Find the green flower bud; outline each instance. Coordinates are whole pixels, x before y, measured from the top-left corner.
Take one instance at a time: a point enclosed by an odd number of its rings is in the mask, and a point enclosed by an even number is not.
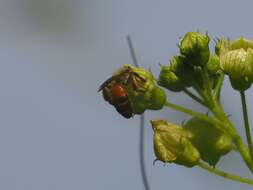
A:
[[[154,140],[154,151],[157,158],[159,160],[165,163],[174,163],[186,166],[187,167],[193,167],[193,166],[198,164],[200,157],[200,155],[198,151],[189,140],[187,137],[187,131],[186,131],[180,126],[170,123],[167,122],[163,120],[152,120],[151,122],[154,133],[153,142]]]
[[[181,54],[185,56],[191,65],[199,66],[203,66],[204,65],[208,62],[209,58],[210,51],[209,50],[209,43],[210,39],[208,35],[203,35],[198,32],[189,32],[188,31],[181,41],[179,46]]]
[[[220,61],[222,70],[229,76],[232,87],[236,90],[243,91],[247,89],[251,86],[253,79],[253,49],[249,48],[246,50],[242,48],[238,49],[232,50],[220,56]]]
[[[219,57],[216,55],[212,55],[214,54],[210,55],[209,61],[208,62],[206,66],[207,70],[210,75],[214,75],[217,74],[217,73],[220,69],[220,64]]]
[[[174,72],[171,71],[170,66],[162,66],[158,81],[158,85],[159,85],[168,89],[172,91],[177,92],[182,91],[186,86],[183,80],[177,76]]]
[[[160,87],[156,86],[157,87],[154,87],[150,94],[148,101],[147,100],[148,104],[147,109],[154,110],[158,110],[162,109],[162,108],[164,105],[166,101],[166,94]]]
[[[230,41],[229,40],[224,38],[221,38],[216,40],[215,51],[216,55],[219,56],[222,54],[223,54],[228,51],[231,50],[230,43]]]
[[[219,160],[221,156],[222,156],[228,153],[232,148],[232,137],[218,129],[212,124],[206,121],[197,118],[193,118],[187,122],[184,127],[185,129],[189,131],[188,136],[193,144],[198,150],[200,153],[202,161],[203,160],[209,163],[210,165],[215,166]]]
[[[186,63],[186,59],[182,56],[173,56],[173,57],[170,62],[170,66],[163,66],[161,67],[161,71],[159,77],[158,84],[172,91],[178,92],[183,90],[184,88],[192,86],[196,81],[196,74],[193,67]]]
[[[181,56],[173,56],[173,57],[170,62],[170,65],[171,71],[175,73],[180,79],[184,81],[185,86],[192,86],[196,77],[195,74],[196,74],[193,67],[191,65],[187,64],[187,60],[188,61],[185,57]]]
[[[219,57],[215,54],[211,54],[208,62],[206,66],[207,72],[208,70],[208,75],[210,83],[210,84],[213,90],[215,88],[218,81],[221,76],[219,71],[221,70],[220,68],[220,64]]]

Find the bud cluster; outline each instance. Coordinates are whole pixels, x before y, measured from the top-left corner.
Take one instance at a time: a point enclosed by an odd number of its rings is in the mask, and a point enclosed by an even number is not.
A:
[[[150,120],[154,133],[153,137],[154,151],[157,159],[165,163],[174,163],[188,167],[192,167],[196,165],[203,166],[203,161],[210,164],[202,168],[215,167],[221,157],[229,153],[232,149],[236,149],[241,155],[247,166],[253,171],[253,147],[250,133],[246,102],[244,91],[250,87],[253,81],[253,40],[248,40],[244,38],[240,38],[233,41],[225,38],[216,39],[215,53],[211,53],[209,47],[210,37],[206,34],[202,34],[198,32],[187,32],[178,45],[179,49],[179,53],[171,58],[169,65],[161,65],[158,79],[155,79],[151,71],[129,65],[125,65],[116,72],[100,86],[99,90],[103,92],[104,99],[116,108],[119,113],[126,118],[130,118],[137,114],[142,114],[147,110],[161,110],[164,106],[190,115],[192,118],[184,124],[180,125],[174,124],[164,120]],[[220,100],[220,93],[224,78],[224,74],[228,75],[232,86],[236,90],[240,91],[242,103],[244,121],[247,140],[248,144],[248,149],[244,144],[240,136],[225,112]],[[166,100],[166,94],[163,88],[176,92],[184,91],[191,98],[212,112],[212,116],[196,112],[190,109],[172,103]],[[191,92],[192,89],[196,91]]]
[[[210,38],[207,34],[203,35],[198,32],[188,32],[182,39],[179,45],[180,55],[175,56],[170,60],[170,64],[168,65],[161,66],[161,71],[159,77],[158,84],[172,91],[177,92],[181,91],[188,87],[192,87],[197,86],[201,87],[203,84],[199,70],[204,67],[210,67],[212,73],[218,69],[216,63],[213,59],[209,61],[210,54],[209,45]]]

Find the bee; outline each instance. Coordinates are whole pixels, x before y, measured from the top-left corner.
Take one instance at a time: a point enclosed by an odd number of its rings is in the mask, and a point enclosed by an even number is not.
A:
[[[125,90],[125,86],[130,85],[134,90],[138,90],[138,88],[137,81],[140,80],[146,83],[146,79],[145,79],[138,74],[138,73],[134,72],[131,66],[125,66],[115,74],[104,82],[101,86],[100,86],[98,91],[102,91],[104,99],[114,106],[117,111],[124,117],[126,118],[130,118],[134,115],[132,106],[130,101],[128,95],[127,91]]]

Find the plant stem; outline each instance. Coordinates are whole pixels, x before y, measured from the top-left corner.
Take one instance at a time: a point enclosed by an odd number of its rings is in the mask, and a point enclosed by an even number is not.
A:
[[[128,34],[127,37],[126,37],[129,49],[133,63],[136,67],[140,67],[139,66],[136,55],[133,45],[131,38],[130,34],[129,36]]]
[[[242,139],[236,129],[231,122],[224,111],[224,110],[218,99],[213,96],[209,90],[203,89],[202,91],[198,91],[202,98],[203,98],[214,115],[219,121],[223,123],[223,127],[225,124],[226,128],[222,127],[225,132],[225,133],[229,133],[233,139],[233,141],[236,146],[236,147],[240,153],[240,154],[248,168],[249,168],[252,173],[253,171],[253,162],[251,159],[250,155],[249,150],[244,144]],[[206,75],[201,75],[204,77],[206,77]]]
[[[145,120],[144,115],[143,113],[140,117],[140,141],[139,146],[140,156],[139,158],[140,166],[142,177],[143,184],[145,188],[145,190],[150,190],[150,189],[147,176],[146,172],[145,163],[145,149],[144,151],[145,145],[144,147],[145,143]]]
[[[149,185],[147,176],[146,172],[145,163],[144,155],[145,151],[145,131],[145,118],[143,113],[140,117],[140,130],[139,147],[139,156],[140,168],[143,185],[145,190],[150,190],[150,186]],[[140,67],[139,66],[137,59],[136,54],[133,47],[132,41],[130,35],[128,35],[127,38],[128,45],[130,53],[132,58],[133,63],[136,67]]]
[[[199,94],[203,99],[206,104],[207,104],[209,109],[211,110],[215,117],[219,122],[223,124],[220,128],[224,132],[230,134],[233,139],[233,141],[240,154],[248,168],[249,168],[252,173],[253,171],[253,162],[250,155],[249,149],[245,145],[241,137],[232,123],[227,116],[219,100],[219,95],[222,84],[223,83],[224,75],[221,75],[221,78],[220,78],[216,87],[214,90],[214,94],[212,94],[212,89],[211,91],[209,79],[207,71],[204,68],[201,73],[202,79],[204,84],[202,88],[200,88],[197,86],[194,88]]]
[[[202,100],[198,97],[192,93],[192,92],[185,88],[185,89],[182,91],[194,100],[202,105],[206,107],[207,106],[203,100]]]
[[[215,126],[220,126],[218,127],[222,126],[224,127],[223,123],[220,122],[214,118],[211,118],[204,114],[196,112],[191,110],[175,104],[171,103],[167,101],[164,106],[165,106],[174,110],[179,111],[192,116],[199,118],[211,123]],[[219,128],[222,130],[223,130],[223,128]]]
[[[222,86],[224,78],[224,74],[225,73],[221,72],[220,76],[213,92],[214,99],[218,100],[219,102],[220,97],[220,93]]]
[[[242,105],[243,112],[244,124],[246,135],[248,146],[250,153],[251,160],[253,161],[253,148],[251,136],[249,122],[248,118],[247,107],[245,93],[244,91],[240,91],[240,93]]]
[[[216,169],[202,162],[201,162],[197,165],[201,168],[205,170],[209,171],[209,172],[222,177],[230,180],[237,181],[243,183],[250,184],[248,185],[253,185],[253,180],[232,174],[222,171]]]

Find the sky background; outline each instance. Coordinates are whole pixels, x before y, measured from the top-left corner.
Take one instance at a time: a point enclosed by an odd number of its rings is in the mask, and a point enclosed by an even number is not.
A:
[[[208,32],[212,38],[224,36],[232,39],[240,36],[253,37],[252,14],[253,1],[249,0],[236,1],[232,0],[163,0],[10,0],[0,0],[0,155],[0,189],[10,190],[116,190],[143,189],[139,170],[138,153],[138,117],[127,120],[122,117],[102,99],[101,94],[97,93],[98,86],[115,70],[126,63],[132,63],[125,38],[127,34],[131,34],[140,65],[145,68],[151,68],[154,73],[158,74],[158,63],[167,64],[170,57],[178,53],[177,44],[186,31],[195,31]],[[151,189],[164,190],[172,189],[205,190],[220,189],[224,190],[253,189],[250,186],[222,179],[197,168],[189,169],[175,165],[151,164],[155,158],[153,151],[152,132],[148,120],[152,118],[161,118],[180,123],[189,117],[185,115],[171,110],[147,113],[146,134],[146,149],[145,158]],[[232,90],[227,80],[221,95],[227,111],[243,136],[242,119],[238,93]],[[237,153],[231,153],[219,161],[217,167],[247,177],[252,177]],[[199,111],[206,111],[183,95],[169,92],[168,97],[171,101]],[[247,94],[250,115],[253,114],[252,98],[253,90],[248,90]],[[251,116],[249,121],[253,124]]]

